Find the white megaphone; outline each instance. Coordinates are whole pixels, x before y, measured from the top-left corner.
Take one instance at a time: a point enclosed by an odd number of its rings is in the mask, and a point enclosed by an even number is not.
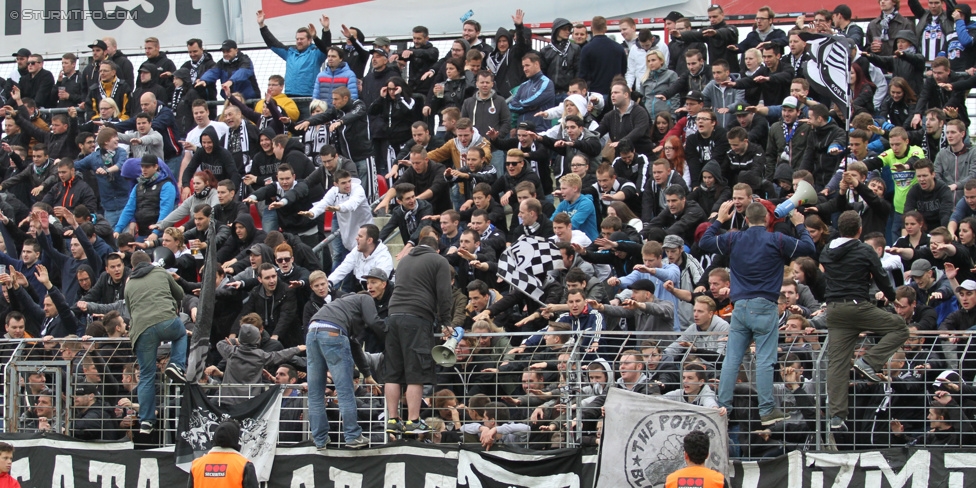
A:
[[[777,218],[784,218],[801,205],[815,203],[818,197],[815,188],[807,182],[801,180],[798,184],[795,192],[789,199],[779,204],[774,211]]]
[[[433,348],[431,353],[436,364],[445,367],[449,367],[455,365],[457,358],[456,359],[455,349],[460,340],[464,335],[464,329],[461,327],[455,327],[452,336],[442,345],[438,345]]]

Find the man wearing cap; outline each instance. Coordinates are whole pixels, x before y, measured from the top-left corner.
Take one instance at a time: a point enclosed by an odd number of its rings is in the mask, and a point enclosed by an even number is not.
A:
[[[100,394],[95,384],[79,383],[74,387],[72,402],[73,411],[71,415],[71,436],[81,440],[116,440],[120,433],[118,423],[107,411],[101,400],[96,396]]]
[[[859,49],[863,49],[864,45],[864,33],[863,29],[852,21],[852,10],[847,4],[841,4],[836,6],[832,12],[832,22],[834,27],[838,33],[851,40]]]
[[[745,215],[750,227],[742,231],[717,235],[725,223],[730,221],[734,212],[733,201],[722,203],[717,217],[707,229],[699,242],[702,251],[728,256],[732,280],[731,296],[734,306],[728,344],[720,380],[718,399],[720,406],[731,408],[734,388],[744,354],[754,339],[756,343],[756,385],[759,397],[761,421],[764,425],[771,425],[788,417],[775,406],[773,395],[773,367],[776,362],[778,327],[777,303],[779,298],[783,272],[783,263],[800,256],[812,256],[816,251],[815,245],[804,225],[804,215],[795,211],[790,218],[799,239],[776,232],[767,232],[765,225],[770,215],[765,206],[758,202],[749,203],[745,210]]]
[[[626,330],[636,332],[673,332],[674,317],[675,313],[674,304],[666,300],[655,300],[656,285],[649,279],[640,279],[633,282],[628,288],[632,293],[630,298],[622,301],[620,306],[605,305],[594,300],[587,300],[587,305],[609,318],[616,317],[623,319],[626,323]]]
[[[97,82],[99,78],[99,66],[105,59],[105,51],[107,47],[104,41],[100,39],[97,39],[91,44],[86,45],[92,51],[91,60],[82,72],[81,81],[86,92],[89,86]]]
[[[754,136],[744,128],[736,126],[728,131],[727,138],[730,149],[727,152],[728,165],[723,175],[732,186],[739,181],[739,174],[748,170],[761,176],[766,168],[764,149],[758,144],[752,142]],[[771,180],[772,175],[765,175]],[[763,119],[762,124],[767,124]]]
[[[277,40],[265,23],[265,14],[263,10],[258,10],[256,16],[262,37],[269,49],[286,62],[285,76],[286,84],[283,91],[290,97],[310,97],[316,80],[315,74],[326,59],[325,52],[331,42],[330,23],[329,18],[324,15],[319,18],[323,31],[323,38],[329,38],[328,42],[316,36],[315,28],[303,27],[298,28],[295,35],[295,46],[287,46]]]
[[[680,279],[676,281],[666,281],[663,285],[665,290],[672,294],[678,299],[677,310],[682,329],[686,328],[694,322],[693,311],[693,291],[701,280],[704,273],[704,269],[698,259],[685,252],[684,247],[685,240],[678,235],[667,235],[664,239],[662,246],[667,257],[665,262],[676,265],[680,270]],[[700,221],[705,221],[704,216]]]
[[[953,299],[952,286],[949,279],[926,259],[918,259],[913,262],[910,269],[911,282],[907,284],[916,291],[917,302],[935,308],[938,313],[943,310],[946,303],[951,303]],[[944,310],[941,315],[945,315]]]
[[[959,309],[949,314],[942,322],[938,328],[942,330],[959,331],[967,330],[976,323],[976,281],[970,279],[962,281],[955,289],[959,304]],[[955,338],[951,338],[951,342],[956,342]]]
[[[20,79],[29,75],[27,67],[31,55],[31,51],[25,48],[21,48],[10,55],[16,59],[16,70],[5,81],[3,85],[3,90],[2,94],[4,99],[9,99],[13,88],[17,84]]]
[[[192,463],[187,486],[191,488],[259,488],[259,483],[254,465],[245,457],[239,453],[241,430],[236,420],[229,419],[220,423],[215,430],[212,439],[212,447],[208,453],[196,459]]]
[[[881,336],[863,356],[854,360],[854,367],[872,382],[881,382],[876,371],[882,371],[889,358],[903,346],[909,335],[906,323],[901,317],[878,308],[869,291],[872,280],[890,302],[895,300],[895,292],[877,254],[871,246],[860,241],[861,220],[856,211],[845,211],[839,216],[837,226],[840,237],[834,239],[820,256],[827,282],[825,294],[829,349],[827,384],[831,430],[844,430],[848,412],[848,398],[850,361],[862,333],[869,331]]]
[[[203,87],[210,83],[216,83],[219,79],[224,87],[230,87],[231,92],[240,92],[245,99],[252,99],[260,96],[260,91],[255,76],[253,63],[247,55],[239,52],[236,41],[227,39],[221,44],[222,59],[218,61],[214,67],[199,77],[194,86]]]
[[[761,151],[762,149],[762,142],[768,140],[769,128],[769,123],[766,117],[756,116],[755,112],[751,111],[743,104],[737,104],[732,110],[736,119],[731,126],[726,128],[730,130],[735,127],[740,127],[744,129],[748,132],[748,140],[758,144]]]
[[[794,96],[789,96],[782,100],[782,119],[772,124],[769,128],[766,149],[766,161],[765,174],[767,179],[771,180],[776,166],[780,164],[788,164],[794,169],[798,168],[800,163],[803,159],[806,148],[808,135],[811,129],[808,123],[800,121],[799,100]]]
[[[141,171],[141,176],[132,189],[127,202],[121,213],[114,229],[116,236],[120,233],[130,230],[130,224],[136,224],[136,229],[132,234],[142,239],[149,235],[152,230],[148,227],[168,215],[174,209],[177,193],[175,186],[171,180],[162,176],[158,169],[158,157],[146,154],[140,161]]]
[[[367,294],[351,294],[326,304],[316,312],[308,326],[306,339],[308,362],[309,416],[314,443],[320,452],[325,451],[329,440],[329,420],[326,414],[324,396],[327,383],[327,374],[331,374],[341,414],[346,447],[355,449],[367,447],[369,443],[358,423],[357,404],[354,392],[353,375],[354,364],[363,375],[365,384],[376,384],[361,344],[368,328],[381,337],[386,333],[384,323],[378,314],[374,298]],[[373,269],[367,274],[376,279],[386,281],[386,273],[380,269]]]

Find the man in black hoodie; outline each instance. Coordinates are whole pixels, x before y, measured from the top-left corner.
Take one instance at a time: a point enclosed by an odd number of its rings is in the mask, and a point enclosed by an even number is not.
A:
[[[916,162],[914,166],[918,183],[909,189],[905,201],[905,212],[916,210],[922,213],[928,229],[932,229],[948,225],[954,207],[952,192],[949,187],[935,178],[935,171],[933,163],[927,159],[923,159]]]
[[[820,259],[828,278],[826,289],[828,339],[830,343],[827,385],[829,403],[830,429],[835,430],[846,430],[845,421],[848,414],[848,397],[850,362],[861,333],[869,331],[881,336],[865,354],[854,362],[854,367],[872,382],[882,382],[878,374],[893,353],[901,349],[910,334],[903,318],[878,308],[869,292],[872,280],[890,302],[895,300],[895,292],[877,255],[872,247],[858,240],[861,233],[861,220],[856,211],[844,211],[838,219],[839,238],[835,238],[821,254]]]
[[[200,136],[201,150],[195,151],[183,174],[182,183],[183,192],[182,199],[188,198],[192,192],[191,180],[196,171],[210,170],[217,179],[230,179],[236,186],[240,185],[241,179],[237,166],[230,152],[222,146],[216,130],[213,126],[208,126]]]
[[[570,36],[574,24],[564,18],[556,18],[553,22],[551,30],[550,43],[543,48],[540,54],[542,61],[542,71],[553,83],[557,94],[565,94],[568,90],[571,80],[577,77],[581,46],[571,41]]]
[[[117,42],[114,37],[106,37],[102,39],[106,43],[105,54],[105,59],[112,62],[118,66],[118,76],[127,83],[129,87],[134,86],[134,70],[131,62],[126,55],[118,51]],[[120,109],[124,109],[122,106]]]
[[[809,108],[809,120],[813,129],[809,134],[806,151],[804,153],[804,159],[801,163],[800,168],[811,172],[814,177],[816,190],[821,191],[833,176],[838,166],[844,150],[848,143],[847,132],[833,121],[826,106],[819,104]]]
[[[507,95],[514,88],[521,84],[526,79],[520,65],[522,56],[531,50],[531,45],[529,40],[530,34],[523,24],[524,13],[520,8],[512,17],[515,26],[514,37],[513,32],[501,27],[497,30],[494,43],[495,49],[485,57],[485,66],[495,76],[495,87],[498,93]]]
[[[152,93],[157,100],[166,99],[166,89],[159,83],[158,74],[158,70],[156,66],[149,62],[145,62],[139,67],[138,74],[138,78],[132,94],[129,98],[129,104],[126,113],[133,117],[141,111],[141,103],[142,95],[148,93]],[[124,110],[124,107],[119,108]]]
[[[147,57],[146,61],[156,67],[156,78],[164,89],[169,87],[172,83],[172,77],[177,68],[172,60],[167,57],[166,53],[161,52],[159,48],[159,40],[155,37],[147,37],[144,42],[144,52]]]

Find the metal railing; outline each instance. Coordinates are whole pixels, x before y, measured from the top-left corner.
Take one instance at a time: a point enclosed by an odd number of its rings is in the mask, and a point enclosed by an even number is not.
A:
[[[546,334],[538,348],[516,349],[532,333],[469,333],[456,348],[457,363],[437,369],[437,384],[426,387],[422,414],[435,432],[424,437],[435,443],[479,443],[478,429],[488,418],[509,426],[513,432],[503,440],[518,446],[536,449],[589,446],[599,441],[603,419],[615,412],[604,412],[602,400],[610,387],[625,387],[679,401],[709,405],[717,390],[725,335],[704,333],[693,337],[696,350],[677,343],[674,334],[649,334],[603,331],[596,350],[586,347],[590,335],[573,332]],[[729,415],[730,454],[743,459],[769,457],[796,450],[837,450],[876,449],[909,445],[976,446],[972,413],[965,408],[976,401],[976,363],[972,332],[921,332],[914,335],[881,372],[885,381],[875,384],[851,370],[848,390],[849,412],[845,430],[830,430],[826,384],[828,342],[824,331],[801,333],[782,332],[773,388],[776,403],[790,418],[771,426],[761,426],[753,375],[754,357],[747,351]],[[9,432],[56,431],[87,439],[135,438],[137,403],[130,348],[126,340],[97,339],[89,341],[0,341],[0,351],[4,351],[4,431]],[[155,447],[174,443],[183,388],[159,376],[156,383],[160,434],[140,446]],[[301,383],[285,393],[278,443],[287,444],[308,441],[307,392]],[[359,423],[374,444],[385,443],[385,401],[379,388],[358,387]],[[213,403],[244,400],[265,391],[272,383],[249,385],[221,385],[206,377],[200,384]],[[104,412],[102,428],[82,432],[77,425],[90,420],[89,407],[77,404],[76,391],[94,385],[98,405]],[[337,404],[328,403],[333,442],[340,442]],[[875,338],[866,333],[856,351],[857,356],[872,344]],[[382,361],[380,354],[369,355],[375,365]],[[704,368],[700,376],[693,373],[698,364]],[[47,404],[37,398],[51,396]]]

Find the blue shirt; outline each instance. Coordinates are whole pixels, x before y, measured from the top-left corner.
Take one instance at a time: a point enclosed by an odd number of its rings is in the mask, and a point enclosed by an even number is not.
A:
[[[731,289],[730,299],[734,303],[740,300],[755,298],[764,298],[777,303],[782,285],[784,265],[797,257],[814,255],[817,249],[804,225],[795,226],[800,238],[796,239],[778,232],[769,232],[762,226],[751,226],[744,230],[717,235],[721,230],[722,223],[717,218],[703,235],[698,246],[707,253],[718,253],[729,256],[730,261]]]
[[[554,213],[551,218],[560,213],[565,212],[570,215],[572,223],[572,227],[583,232],[592,240],[596,239],[599,235],[597,224],[597,218],[593,201],[591,195],[580,195],[575,202],[570,203],[566,200],[562,200],[556,208]]]
[[[620,279],[620,283],[621,287],[626,288],[638,280],[645,279],[652,281],[655,286],[655,299],[667,301],[672,303],[675,309],[673,328],[676,331],[681,331],[680,318],[677,312],[680,302],[676,296],[666,290],[663,282],[670,281],[677,285],[680,284],[681,274],[680,268],[676,264],[667,263],[662,264],[660,268],[656,268],[654,274],[640,272],[635,270]]]

